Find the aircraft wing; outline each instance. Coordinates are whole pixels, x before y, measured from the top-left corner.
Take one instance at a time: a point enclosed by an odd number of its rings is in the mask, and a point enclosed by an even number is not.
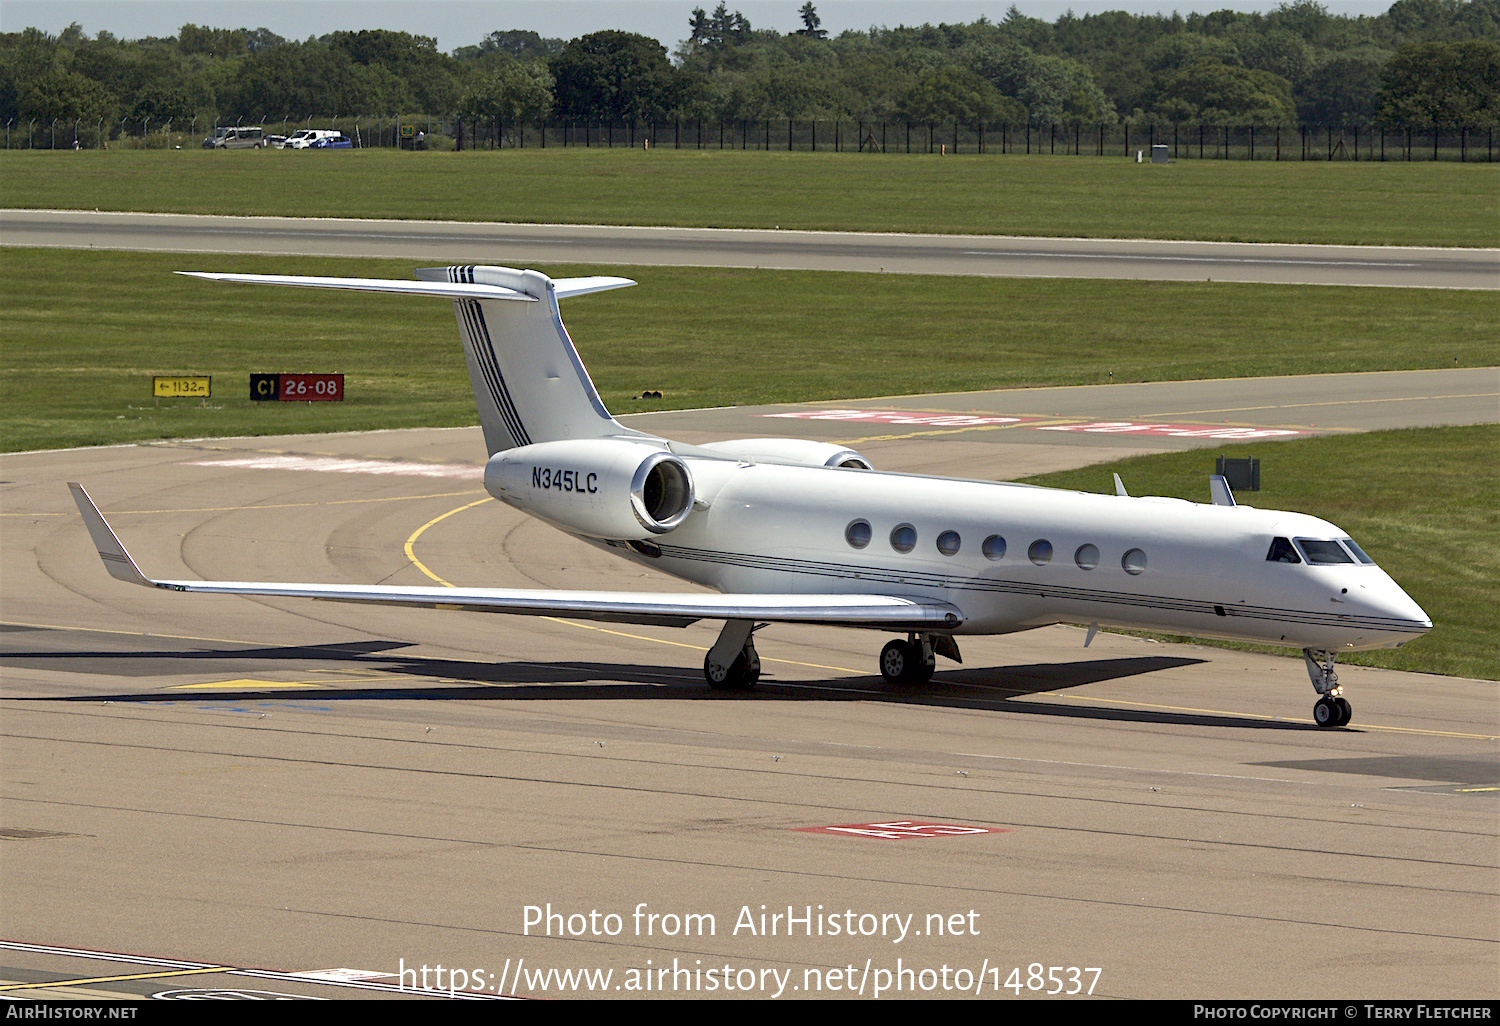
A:
[[[882,594],[773,594],[643,593],[517,589],[379,586],[257,582],[155,580],[144,575],[79,483],[68,483],[106,570],[115,578],[133,584],[181,592],[242,595],[272,598],[309,598],[330,601],[548,616],[682,627],[703,619],[731,619],[909,630],[951,630],[964,622],[964,614],[950,603]]]

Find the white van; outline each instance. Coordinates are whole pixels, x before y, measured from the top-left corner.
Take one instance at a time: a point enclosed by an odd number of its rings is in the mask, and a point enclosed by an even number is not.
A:
[[[288,137],[281,148],[303,149],[312,147],[315,142],[322,139],[329,139],[341,136],[340,132],[329,130],[319,130],[306,129],[295,132]]]
[[[213,134],[203,140],[203,148],[224,149],[255,148],[264,148],[266,144],[265,134],[262,127],[232,127],[216,128]]]

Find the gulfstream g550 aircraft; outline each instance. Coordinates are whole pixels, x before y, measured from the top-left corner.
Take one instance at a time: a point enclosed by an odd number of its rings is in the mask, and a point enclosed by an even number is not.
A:
[[[704,619],[726,622],[703,667],[711,688],[751,688],[761,673],[752,635],[757,624],[783,622],[867,628],[905,635],[883,646],[878,668],[892,682],[921,683],[933,674],[935,656],[959,660],[958,635],[1006,633],[1061,622],[1113,625],[1301,648],[1316,692],[1315,722],[1333,728],[1351,719],[1333,668],[1337,652],[1399,645],[1431,629],[1429,617],[1340,528],[1311,516],[1239,506],[1222,478],[1210,478],[1212,504],[1127,495],[1117,477],[1115,496],[877,471],[858,452],[815,441],[753,438],[692,447],[626,428],[605,409],[563,325],[557,300],[635,284],[619,277],[552,279],[536,271],[465,265],[416,271],[417,281],[195,273],[208,280],[435,296],[453,301],[488,453],[484,487],[496,498],[603,549],[720,592],[676,594],[153,580],[143,575],[80,486],[70,486],[109,574],[126,582],[183,592],[288,597],[682,626]]]

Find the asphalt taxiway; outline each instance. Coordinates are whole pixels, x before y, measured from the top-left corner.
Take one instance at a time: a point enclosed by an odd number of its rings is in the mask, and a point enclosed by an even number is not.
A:
[[[1500,684],[1341,666],[1356,719],[1346,731],[1311,726],[1312,689],[1296,660],[1101,633],[1086,650],[1083,630],[1065,626],[963,643],[963,665],[944,663],[929,687],[893,690],[873,670],[879,634],[772,625],[757,636],[766,676],[748,697],[710,695],[700,665],[717,625],[675,629],[166,593],[126,586],[105,575],[63,483],[83,481],[147,573],[174,577],[681,590],[683,585],[611,558],[484,497],[477,428],[167,443],[4,456],[0,497],[0,883],[0,996],[49,997],[225,993],[380,996],[401,985],[400,965],[462,967],[484,994],[540,995],[526,970],[612,969],[601,995],[626,996],[630,969],[754,970],[755,995],[805,996],[808,985],[872,988],[901,961],[917,987],[942,979],[1031,983],[1031,966],[1098,969],[1095,996],[1495,997],[1500,936],[1496,801],[1500,791]],[[634,417],[633,424],[706,438],[748,434],[888,435],[860,445],[884,468],[1009,477],[1139,451],[1216,444],[1213,429],[1314,431],[1495,420],[1497,370],[1320,380],[1186,385],[1175,393],[1044,390]],[[761,908],[870,923],[869,936],[761,934]],[[526,926],[526,905],[621,918],[618,935]],[[1042,429],[1104,422],[1169,424],[1178,433]],[[714,916],[714,933],[663,935],[686,914]],[[897,423],[907,417],[1016,417],[1014,424]],[[703,996],[704,976],[660,977],[668,993]],[[836,408],[886,419],[779,417]],[[914,916],[899,943],[886,915]]]
[[[528,266],[555,263],[704,266],[1014,277],[1060,277],[1483,289],[1500,289],[1500,248],[1385,247],[1064,238],[462,222],[385,219],[291,218],[0,209],[0,245],[157,251],[398,258],[449,264],[487,263]]]

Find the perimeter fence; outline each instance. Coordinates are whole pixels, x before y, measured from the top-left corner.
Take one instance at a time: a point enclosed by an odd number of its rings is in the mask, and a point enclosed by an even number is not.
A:
[[[148,120],[7,122],[4,137],[5,149],[195,149],[218,128],[261,126],[270,141],[306,128],[343,132],[354,148],[402,148],[412,150],[483,150],[569,148],[636,148],[880,154],[939,154],[1116,156],[1149,161],[1156,146],[1164,146],[1171,160],[1372,161],[1417,161],[1494,162],[1497,158],[1493,126],[1250,125],[1147,123],[980,123],[769,119],[726,121],[587,122],[583,121],[508,121],[498,118],[455,119],[416,115],[259,116],[229,122],[194,119],[153,123]]]

